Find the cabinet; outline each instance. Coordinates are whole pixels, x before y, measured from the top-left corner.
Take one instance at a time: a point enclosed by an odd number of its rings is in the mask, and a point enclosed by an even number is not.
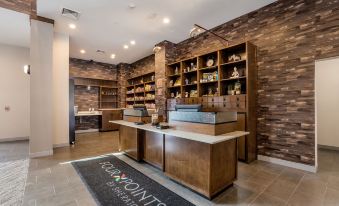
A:
[[[101,132],[117,130],[119,129],[119,125],[114,124],[110,123],[109,122],[109,121],[118,120],[122,120],[123,118],[122,110],[109,110],[101,109],[103,110],[98,110],[102,112],[101,124],[100,129]]]
[[[142,148],[144,132],[143,130],[139,130],[135,128],[120,125],[120,137],[119,135],[120,140],[120,150],[130,157],[138,161],[142,160],[143,152],[143,146]]]
[[[256,57],[257,53],[256,46],[249,42],[243,42],[239,44],[230,46],[217,51],[211,51],[206,54],[202,54],[190,60],[184,60],[167,65],[169,70],[173,72],[173,68],[178,68],[179,76],[185,75],[186,61],[193,62],[193,66],[197,64],[197,69],[192,71],[197,74],[197,86],[193,87],[197,89],[198,97],[182,98],[178,98],[173,101],[168,100],[167,108],[169,111],[174,110],[176,104],[193,104],[194,101],[203,106],[203,111],[209,112],[236,111],[241,119],[241,130],[250,132],[250,134],[240,140],[241,148],[239,159],[249,163],[257,159],[256,119],[257,63]],[[188,86],[185,85],[174,88],[168,88],[168,93],[175,91],[184,91]],[[207,61],[211,62],[212,58],[212,65],[207,65]],[[172,73],[168,72],[167,76]],[[194,63],[197,58],[197,63]]]
[[[144,155],[143,160],[156,167],[162,170],[164,169],[164,165],[163,167],[164,161],[164,136],[163,134],[147,131],[145,132],[144,145]]]

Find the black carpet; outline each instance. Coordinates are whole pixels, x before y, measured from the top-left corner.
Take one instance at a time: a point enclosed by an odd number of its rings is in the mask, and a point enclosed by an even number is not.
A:
[[[194,205],[168,189],[146,176],[118,158],[114,156],[109,156],[103,158],[74,162],[72,164],[95,198],[97,203],[104,206],[108,205],[121,206],[137,206],[141,205],[154,206],[194,206]]]

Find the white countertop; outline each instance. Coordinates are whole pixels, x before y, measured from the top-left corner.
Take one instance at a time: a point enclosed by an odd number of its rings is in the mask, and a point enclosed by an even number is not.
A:
[[[177,137],[191,140],[205,143],[210,144],[214,144],[240,137],[249,134],[249,132],[239,131],[237,131],[221,135],[216,136],[190,132],[178,130],[174,129],[176,128],[165,129],[163,130],[157,129],[153,126],[150,125],[152,124],[136,125],[135,123],[122,120],[117,120],[113,121],[108,122],[113,123],[121,125],[135,128],[153,132]]]
[[[90,111],[85,112],[87,111],[80,111],[74,115],[77,117],[86,116],[101,116],[102,114],[102,112],[100,111],[88,112]]]

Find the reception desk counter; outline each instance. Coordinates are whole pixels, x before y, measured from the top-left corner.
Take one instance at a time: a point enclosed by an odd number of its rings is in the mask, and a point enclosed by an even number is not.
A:
[[[221,135],[216,136],[177,130],[173,128],[162,130],[157,129],[149,124],[141,125],[137,125],[131,122],[119,120],[110,122],[120,125],[120,149],[127,155],[138,161],[142,160],[162,170],[169,177],[173,180],[180,183],[205,196],[210,199],[223,190],[233,184],[237,177],[237,138],[248,134],[248,132],[237,131]]]

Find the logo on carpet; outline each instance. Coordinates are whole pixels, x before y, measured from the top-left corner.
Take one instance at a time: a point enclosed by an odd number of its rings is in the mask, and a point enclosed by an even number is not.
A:
[[[115,166],[110,162],[101,162],[99,164],[104,171],[112,177],[114,181],[106,182],[106,186],[110,187],[114,194],[127,206],[137,206],[141,205],[156,206],[166,206],[166,204],[153,194],[140,185],[137,181],[136,183],[132,178],[126,176],[126,174],[122,172]]]

